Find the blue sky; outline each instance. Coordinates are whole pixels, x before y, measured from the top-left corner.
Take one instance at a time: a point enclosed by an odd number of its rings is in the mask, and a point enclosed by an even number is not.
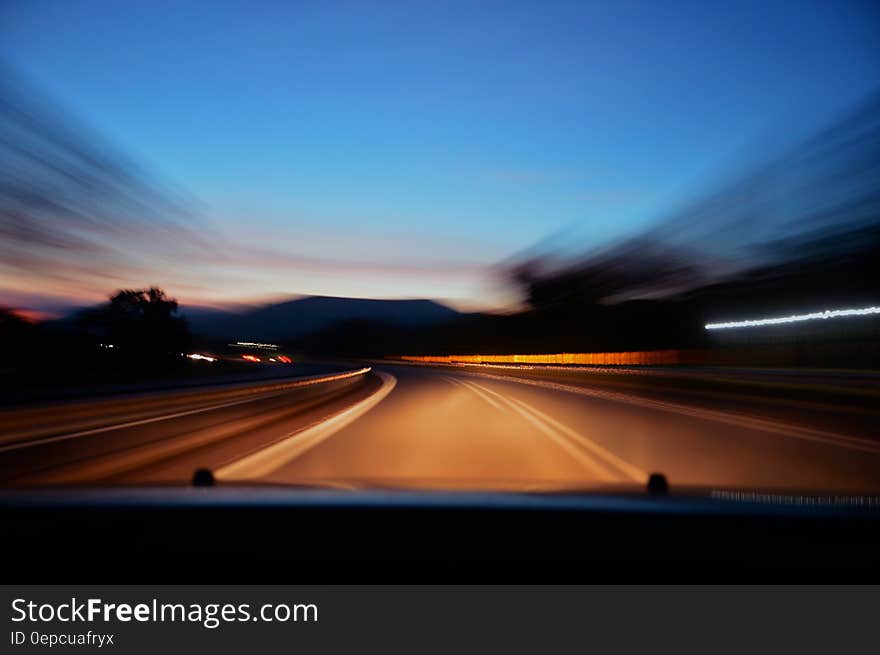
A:
[[[157,281],[191,302],[246,300],[295,293],[326,293],[377,297],[430,296],[465,306],[501,306],[511,298],[492,281],[491,265],[568,225],[587,246],[637,230],[677,206],[712,173],[771,131],[807,132],[878,87],[880,80],[880,6],[869,2],[414,2],[128,2],[7,0],[0,11],[0,55],[125,152],[189,192],[208,221],[230,241],[323,262],[319,267],[267,265],[264,257],[240,258],[238,268],[191,267],[157,274]],[[215,278],[223,281],[223,295],[207,293]]]

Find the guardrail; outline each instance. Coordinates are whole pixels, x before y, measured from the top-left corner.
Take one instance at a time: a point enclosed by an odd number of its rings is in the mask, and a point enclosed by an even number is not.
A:
[[[668,366],[672,365],[695,366],[799,367],[873,369],[880,369],[880,343],[876,340],[854,340],[804,344],[800,343],[769,344],[740,347],[677,349],[611,352],[489,355],[484,354],[430,355],[404,355],[388,357],[386,359],[423,363],[476,364],[586,365],[599,366]]]
[[[498,355],[451,355],[429,356],[410,356],[406,355],[388,358],[414,362],[429,363],[495,364],[559,364],[582,365],[672,365],[684,363],[683,350],[658,350],[656,351],[608,352],[588,353],[522,354]]]

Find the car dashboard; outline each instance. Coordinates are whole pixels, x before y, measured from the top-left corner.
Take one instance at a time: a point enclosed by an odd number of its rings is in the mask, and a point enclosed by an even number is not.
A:
[[[686,493],[673,495],[631,494],[465,493],[394,491],[348,491],[262,486],[217,485],[208,487],[54,488],[0,491],[0,534],[8,562],[7,579],[50,581],[232,583],[444,583],[781,582],[880,582],[880,508],[872,503],[843,504],[808,497],[774,494]]]

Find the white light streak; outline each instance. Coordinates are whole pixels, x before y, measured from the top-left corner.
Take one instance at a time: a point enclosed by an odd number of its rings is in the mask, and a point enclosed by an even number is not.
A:
[[[872,306],[871,307],[833,310],[827,310],[805,314],[771,318],[757,319],[706,324],[704,329],[709,330],[738,328],[743,327],[754,327],[795,323],[813,320],[824,320],[837,318],[880,314],[880,307]]]
[[[216,361],[216,358],[196,353],[185,355],[189,358],[193,360],[202,360],[210,362]]]
[[[240,341],[230,345],[242,347],[253,347],[265,349],[277,349],[279,345],[275,344],[266,343],[250,342],[244,342]]]

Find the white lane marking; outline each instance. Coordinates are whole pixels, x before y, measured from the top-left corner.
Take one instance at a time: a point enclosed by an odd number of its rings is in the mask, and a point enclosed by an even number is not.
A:
[[[334,415],[318,424],[297,432],[293,432],[282,439],[265,448],[256,451],[221,467],[214,472],[216,477],[226,479],[256,478],[270,474],[287,464],[311,448],[330,437],[362,416],[388,396],[397,383],[397,379],[392,375],[377,370],[376,374],[382,381],[380,388],[370,396],[356,404]]]
[[[521,404],[527,407],[535,414],[586,448],[605,461],[618,469],[627,476],[638,482],[647,482],[648,474],[587,437],[569,427],[531,405],[517,399],[510,399],[514,402]]]
[[[582,446],[601,459],[605,464],[613,467],[628,477],[636,481],[643,482],[647,480],[648,474],[597,443],[591,439],[543,412],[533,405],[517,398],[501,396],[498,392],[474,383],[469,383],[504,398],[509,402],[517,404]]]
[[[460,386],[473,392],[492,406],[501,411],[505,410],[496,401],[479,389],[463,381],[461,381],[451,377],[444,378],[456,386]]]
[[[652,400],[615,392],[604,391],[554,382],[524,379],[513,376],[503,376],[465,370],[461,374],[506,382],[510,382],[554,390],[559,390],[586,396],[684,415],[692,417],[770,433],[780,436],[814,442],[876,454],[880,454],[880,444],[867,439],[800,426],[767,419],[753,418],[722,411],[698,408],[671,402]]]
[[[257,396],[196,409],[183,411],[170,414],[80,431],[68,434],[24,441],[11,444],[0,447],[0,453],[35,446],[121,429],[125,429],[138,426],[206,412],[227,407],[268,399],[285,393],[291,389],[365,374],[371,371],[370,366],[359,370],[326,376],[315,377],[294,382],[279,391],[265,394],[258,394]]]
[[[619,479],[619,474],[610,467],[607,463],[587,454],[556,428],[537,414],[531,406],[474,383],[464,382],[475,391],[479,389],[498,398],[508,406],[556,443],[580,464],[601,479],[615,481]],[[644,478],[639,478],[640,482]]]
[[[125,450],[108,453],[83,461],[78,461],[45,471],[38,471],[23,477],[27,481],[35,481],[41,484],[67,483],[100,480],[166,459],[206,444],[214,443],[221,440],[264,425],[274,417],[284,415],[290,408],[285,408],[268,415],[260,415],[198,431],[188,435],[146,444]]]

